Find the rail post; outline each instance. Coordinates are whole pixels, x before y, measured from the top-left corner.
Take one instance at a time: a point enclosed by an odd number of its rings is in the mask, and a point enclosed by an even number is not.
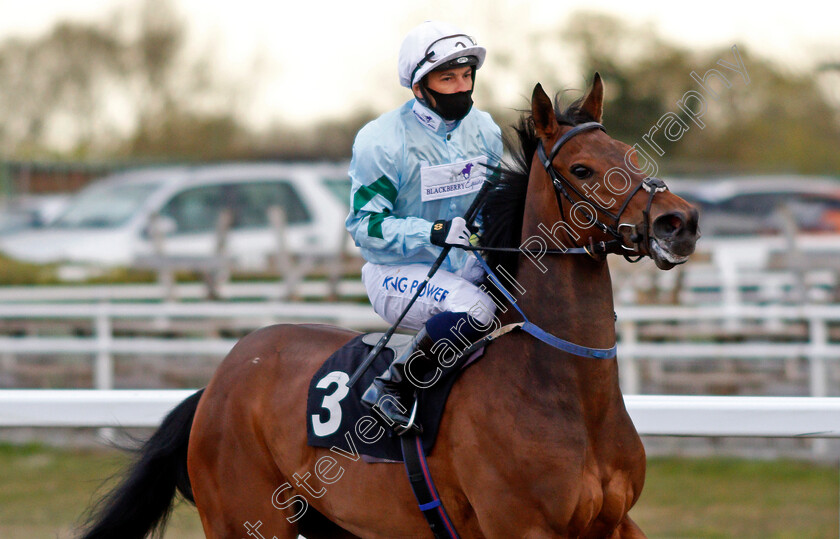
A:
[[[109,306],[107,302],[100,302],[96,310],[95,321],[95,335],[97,346],[97,350],[94,371],[94,387],[100,390],[109,389],[113,389],[114,373],[113,359],[111,354],[112,342],[112,326]]]
[[[623,319],[620,324],[620,344],[618,350],[619,372],[621,389],[623,394],[638,394],[640,391],[640,379],[637,359],[637,346],[638,340],[637,331],[638,329],[636,321],[631,319]]]
[[[108,303],[103,301],[98,304],[95,317],[95,336],[97,344],[97,349],[94,372],[94,387],[98,390],[112,390],[114,383],[114,371],[113,358],[111,352],[113,335],[112,331],[111,314]],[[105,427],[97,430],[98,438],[104,442],[110,443],[116,441],[116,431],[111,427]]]
[[[300,283],[301,277],[299,269],[294,261],[288,245],[288,223],[286,214],[282,207],[278,206],[272,206],[268,208],[268,217],[275,235],[277,250],[277,269],[282,274],[283,290],[278,299],[291,299],[297,297],[297,290]]]
[[[828,376],[826,362],[828,341],[829,337],[827,319],[811,314],[808,318],[809,332],[809,340],[808,353],[810,391],[811,397],[826,397],[828,393]],[[825,456],[828,452],[828,442],[824,439],[815,439],[812,448],[813,453],[817,456]]]

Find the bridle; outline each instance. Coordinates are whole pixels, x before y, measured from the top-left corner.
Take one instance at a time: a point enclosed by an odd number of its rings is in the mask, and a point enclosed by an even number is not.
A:
[[[613,253],[622,254],[629,262],[638,262],[644,255],[641,246],[650,247],[650,211],[655,194],[669,190],[666,185],[660,178],[646,177],[636,186],[615,214],[603,207],[581,192],[553,166],[552,161],[561,148],[571,139],[580,133],[596,129],[607,132],[601,123],[592,121],[577,125],[562,135],[555,143],[547,156],[541,139],[538,144],[537,153],[539,158],[552,180],[562,213],[563,201],[561,195],[572,205],[576,203],[569,194],[569,190],[575,193],[580,200],[585,202],[596,210],[596,216],[591,215],[584,207],[580,210],[586,219],[603,232],[613,236],[613,240],[596,244],[590,239],[590,246],[582,249],[592,257]],[[631,201],[642,188],[648,193],[647,205],[643,211],[643,219],[641,234],[635,224],[621,223],[621,217]],[[630,229],[629,240],[633,243],[632,247],[627,246],[621,231],[624,227]],[[605,224],[597,218],[598,211],[613,220],[613,225]],[[575,254],[566,249],[565,254]],[[635,260],[629,257],[636,255]]]
[[[613,240],[596,243],[590,238],[590,246],[554,250],[539,250],[537,254],[586,254],[595,259],[600,259],[608,253],[623,254],[630,262],[636,262],[645,256],[640,245],[650,245],[650,210],[656,194],[667,190],[665,183],[659,178],[646,177],[633,190],[615,214],[595,202],[581,192],[552,165],[552,160],[565,143],[580,133],[595,129],[605,130],[601,123],[592,121],[575,126],[557,140],[547,156],[541,140],[537,149],[538,156],[552,180],[561,213],[563,209],[563,198],[574,206],[575,202],[569,194],[569,189],[594,209],[596,213],[600,212],[613,220],[612,225],[604,223],[584,209],[585,214],[598,229],[612,236]],[[508,324],[473,345],[484,344],[518,327],[541,341],[555,348],[577,356],[602,359],[615,358],[616,346],[606,349],[586,347],[557,337],[531,322],[519,306],[517,301],[501,282],[495,273],[478,251],[493,251],[526,253],[535,251],[528,249],[504,247],[457,246],[462,249],[474,252],[476,259],[490,280],[523,318],[522,322]],[[621,217],[632,199],[643,188],[648,194],[641,234],[633,224],[621,223]],[[625,227],[630,228],[633,247],[628,247],[620,230]],[[638,256],[634,261],[631,255]]]
[[[552,180],[562,214],[564,199],[574,206],[576,202],[569,194],[570,189],[580,199],[595,210],[596,216],[591,215],[584,207],[579,210],[589,222],[603,232],[612,236],[614,240],[595,242],[590,236],[589,245],[558,249],[544,249],[532,252],[539,254],[585,254],[596,259],[601,259],[608,254],[621,254],[628,262],[636,263],[646,255],[641,246],[650,247],[650,211],[656,194],[669,190],[663,180],[653,177],[645,177],[626,198],[616,214],[591,199],[578,189],[553,166],[552,161],[561,148],[571,139],[580,133],[596,129],[607,132],[601,123],[592,121],[577,125],[565,133],[555,142],[547,155],[541,139],[538,143],[537,150],[538,157]],[[621,217],[631,201],[641,189],[648,193],[648,199],[643,212],[643,221],[640,232],[635,224],[621,223]],[[500,252],[528,252],[533,250],[520,247],[492,247],[480,246],[459,246],[462,250],[473,251]],[[600,211],[614,222],[608,225],[599,220],[597,215]],[[629,240],[634,245],[628,246],[622,233],[624,228],[629,229]]]

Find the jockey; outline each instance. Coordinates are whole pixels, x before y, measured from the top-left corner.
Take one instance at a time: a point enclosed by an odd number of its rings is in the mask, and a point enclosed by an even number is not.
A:
[[[351,164],[351,209],[345,224],[367,262],[362,269],[362,278],[374,310],[389,323],[394,323],[408,304],[445,245],[468,245],[472,234],[462,216],[502,158],[501,130],[487,113],[471,107],[476,70],[483,64],[486,50],[454,26],[439,22],[426,22],[411,30],[402,43],[398,61],[400,85],[412,89],[413,99],[364,126],[355,139]],[[367,390],[361,399],[405,431],[410,422],[406,416],[409,394],[413,395],[412,383],[421,388],[431,372],[437,370],[436,343],[474,342],[491,329],[496,304],[476,285],[485,275],[470,253],[454,247],[400,325],[404,329],[419,330],[408,352],[396,360]]]

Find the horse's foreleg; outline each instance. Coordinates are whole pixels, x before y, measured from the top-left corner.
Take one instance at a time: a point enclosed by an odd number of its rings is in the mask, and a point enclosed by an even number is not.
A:
[[[615,530],[610,539],[647,539],[647,536],[642,531],[636,523],[632,521],[629,516],[626,516]]]

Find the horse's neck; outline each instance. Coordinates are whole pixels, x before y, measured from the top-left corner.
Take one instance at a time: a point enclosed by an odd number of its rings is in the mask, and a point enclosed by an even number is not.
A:
[[[615,343],[615,332],[612,289],[608,266],[605,261],[596,261],[582,255],[558,255],[550,258],[544,257],[541,262],[546,268],[541,268],[523,257],[517,279],[524,290],[516,300],[531,322],[556,336],[581,345],[594,348],[611,348]]]
[[[538,266],[530,257],[521,256],[517,279],[520,284],[517,302],[530,321],[557,337],[584,346],[594,348],[610,348],[616,343],[611,279],[607,263],[577,254],[545,255]],[[517,353],[521,361],[495,367],[504,371],[497,373],[539,399],[553,401],[577,398],[582,409],[597,416],[612,405],[619,396],[616,361],[612,359],[595,359],[579,357],[554,349],[532,337],[520,335]],[[540,223],[556,223],[563,219],[552,184],[546,172],[537,172],[529,181],[522,235],[523,240],[542,233]],[[519,316],[509,308],[502,319],[505,323]],[[531,169],[539,171],[541,166],[536,158]]]
[[[519,304],[525,307],[524,311],[531,321],[558,337],[584,346],[596,348],[611,348],[615,341],[615,335],[611,281],[606,261],[594,259],[578,254],[544,256],[539,261],[520,255],[519,275],[524,291],[519,299]],[[550,230],[567,230],[570,226],[558,227],[558,223],[574,222],[562,214],[552,181],[535,154],[533,159],[525,203],[522,240],[543,235],[547,224],[555,223]],[[572,241],[571,236],[563,241]]]
[[[616,360],[579,357],[556,349],[527,334],[517,333],[515,338],[499,348],[501,356],[488,367],[491,379],[502,381],[509,387],[505,392],[514,402],[510,405],[523,411],[530,408],[545,410],[543,419],[553,424],[559,421],[577,421],[578,416],[590,431],[600,431],[602,421],[621,400]],[[516,279],[526,291],[517,297],[517,303],[531,322],[559,338],[590,348],[611,348],[615,343],[615,331],[611,284],[606,263],[580,259],[580,255],[563,255],[551,261],[543,260],[548,269],[546,273],[522,266]],[[516,321],[522,318],[510,307],[500,318],[503,324]],[[570,409],[577,412],[569,416]],[[531,265],[526,259],[523,265]]]

